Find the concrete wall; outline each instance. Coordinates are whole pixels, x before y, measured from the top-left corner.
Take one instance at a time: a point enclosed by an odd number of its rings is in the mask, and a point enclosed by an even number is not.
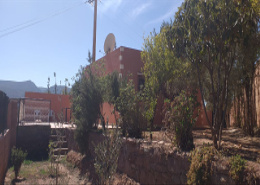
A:
[[[8,163],[10,158],[10,154],[12,147],[16,145],[16,136],[17,116],[17,100],[10,100],[9,104],[8,105],[7,127],[8,128],[5,133],[5,134],[0,136],[0,184],[3,184],[4,182],[5,175],[8,167]]]
[[[47,159],[48,157],[48,148],[51,131],[51,127],[49,126],[35,125],[31,125],[33,126],[18,126],[17,131],[17,147],[22,149],[28,153],[28,158],[35,160]]]

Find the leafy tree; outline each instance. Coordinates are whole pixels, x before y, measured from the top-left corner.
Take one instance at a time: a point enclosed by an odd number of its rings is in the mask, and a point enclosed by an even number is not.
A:
[[[186,88],[191,85],[193,81],[191,77],[192,71],[191,64],[186,60],[181,60],[176,58],[172,49],[172,44],[169,40],[169,32],[171,28],[172,23],[167,23],[163,22],[159,35],[155,31],[148,36],[145,40],[144,44],[144,48],[142,54],[142,58],[144,62],[144,68],[143,70],[145,78],[145,85],[146,99],[149,104],[147,113],[147,117],[150,123],[152,130],[154,120],[155,112],[157,108],[157,99],[161,96],[168,99],[173,100],[175,96],[179,94],[181,90]]]
[[[239,54],[237,64],[234,69],[240,73],[237,75],[236,88],[234,94],[236,95],[234,104],[242,103],[237,107],[236,114],[236,118],[244,118],[237,121],[238,125],[242,127],[246,132],[252,136],[255,134],[253,130],[256,125],[256,114],[254,92],[254,84],[256,69],[259,66],[257,61],[259,57],[260,32],[259,27],[260,14],[254,6],[254,1],[243,1],[239,0],[241,1],[237,1],[236,7],[239,14],[237,21],[242,23],[238,27],[243,31],[240,31],[240,37],[239,48],[238,50]],[[241,117],[240,112],[241,108],[243,112],[243,117]]]
[[[100,79],[92,73],[92,70],[90,66],[85,67],[87,68],[81,67],[76,77],[74,85],[73,84],[71,93],[72,97],[72,107],[73,115],[75,119],[75,122],[77,126],[75,134],[75,138],[79,145],[81,153],[88,153],[88,134],[90,130],[98,120],[102,114],[100,110],[103,100],[101,89]]]
[[[221,142],[222,129],[227,109],[228,103],[231,98],[230,91],[232,83],[232,71],[237,64],[240,58],[239,46],[243,43],[243,31],[242,27],[244,20],[240,19],[240,9],[237,5],[237,1],[215,0],[201,1],[203,0],[186,0],[179,9],[175,16],[175,19],[173,25],[169,34],[176,57],[188,59],[196,69],[200,90],[202,97],[203,105],[207,120],[211,128],[212,135],[214,146],[219,149]],[[208,118],[206,106],[206,102],[212,107],[213,115],[212,121]]]

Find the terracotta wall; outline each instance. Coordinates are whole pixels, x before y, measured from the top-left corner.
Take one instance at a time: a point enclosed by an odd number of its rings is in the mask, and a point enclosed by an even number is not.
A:
[[[28,98],[41,99],[50,100],[51,102],[51,111],[52,109],[55,113],[55,117],[54,117],[50,120],[51,122],[60,121],[59,116],[62,112],[64,116],[64,120],[66,120],[65,118],[66,112],[66,108],[71,108],[69,107],[71,107],[70,99],[69,95],[50,94],[46,93],[26,92],[25,92],[25,97]],[[67,122],[69,122],[71,117],[70,112],[70,110],[68,109],[67,114]]]
[[[16,131],[18,114],[17,113],[17,100],[13,100],[11,99],[8,106],[7,126],[7,130],[6,130],[5,134],[0,136],[0,184],[4,184],[4,180],[7,169],[10,156],[11,148],[16,145]]]
[[[194,111],[194,115],[195,113],[196,115],[199,110],[199,115],[195,124],[195,128],[209,128],[209,126],[203,106],[203,104],[200,92],[198,92],[197,99],[197,100],[200,104],[200,105],[197,110]],[[154,121],[154,125],[157,126],[164,126],[163,122],[164,116],[164,100],[162,95],[160,95],[157,100],[157,106]],[[207,112],[209,121],[212,122],[212,111],[208,110]]]

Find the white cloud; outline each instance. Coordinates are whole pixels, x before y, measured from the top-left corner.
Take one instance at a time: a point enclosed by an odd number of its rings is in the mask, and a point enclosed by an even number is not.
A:
[[[146,11],[149,6],[151,6],[151,3],[144,3],[146,4],[142,4],[142,5],[137,7],[132,11],[131,16],[134,18],[141,14],[145,11]]]
[[[122,4],[123,0],[108,0],[104,1],[101,1],[101,6],[98,7],[99,11],[101,11],[101,13],[106,13],[107,11],[111,11],[115,12],[120,6]]]

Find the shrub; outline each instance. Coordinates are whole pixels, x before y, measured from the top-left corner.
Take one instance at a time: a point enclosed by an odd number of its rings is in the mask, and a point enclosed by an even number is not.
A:
[[[27,153],[22,151],[21,149],[16,149],[18,148],[13,147],[11,153],[11,161],[14,167],[15,177],[16,180],[17,178],[18,177],[21,166],[27,155]]]
[[[212,170],[211,163],[214,158],[215,154],[217,154],[217,152],[215,148],[210,146],[204,146],[201,148],[195,149],[191,154],[191,163],[190,168],[187,174],[187,184],[196,184],[200,185],[205,184],[210,184],[211,180],[210,178],[212,174]]]
[[[116,108],[120,113],[121,119],[121,123],[120,123],[124,137],[127,133],[129,137],[133,137],[140,138],[142,137],[142,131],[145,129],[147,121],[145,117],[144,104],[143,106],[142,97],[143,99],[142,94],[141,92],[136,92],[134,88],[134,86],[131,81],[124,86],[126,87],[121,87],[120,90],[120,96],[117,98],[116,103]]]
[[[112,177],[116,171],[117,167],[118,159],[121,146],[121,139],[120,139],[118,131],[114,131],[111,136],[107,136],[105,140],[97,145],[95,148],[95,155],[96,153],[95,160],[95,165],[94,163],[95,170],[99,178],[99,182],[100,184],[104,184],[108,183],[111,184]]]
[[[174,100],[170,105],[167,110],[165,114],[165,118],[164,121],[167,129],[168,135],[172,141],[173,139],[177,146],[183,150],[190,150],[194,148],[192,130],[194,124],[196,120],[198,115],[198,110],[196,115],[194,112],[195,110],[199,104],[198,104],[196,95],[196,91],[189,93],[186,91],[181,91],[181,92]]]
[[[244,184],[244,180],[245,164],[246,163],[245,159],[241,158],[241,156],[240,155],[236,155],[231,157],[229,163],[230,161],[230,169],[229,173],[231,177],[236,183],[237,184]]]

